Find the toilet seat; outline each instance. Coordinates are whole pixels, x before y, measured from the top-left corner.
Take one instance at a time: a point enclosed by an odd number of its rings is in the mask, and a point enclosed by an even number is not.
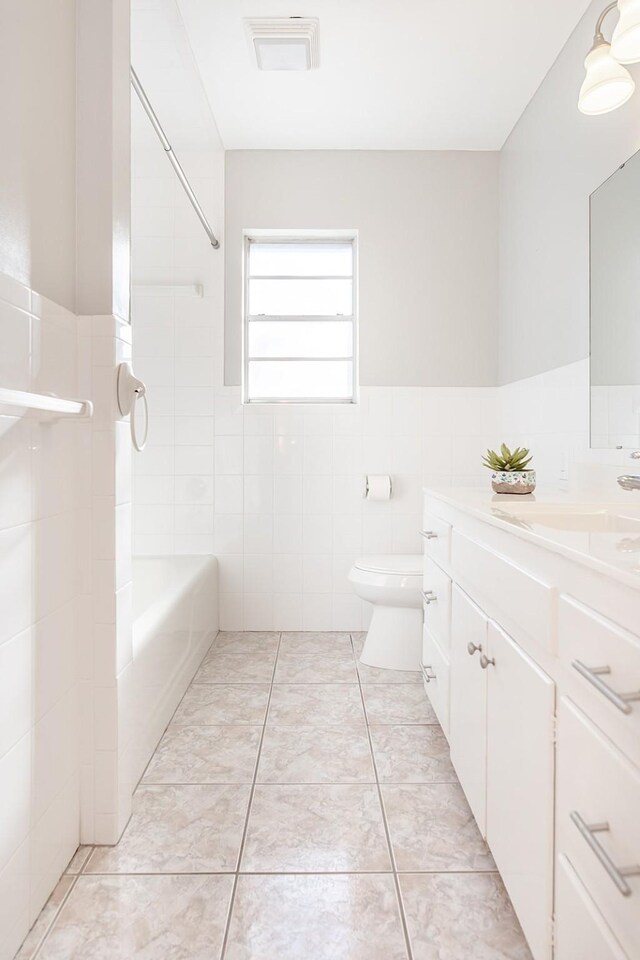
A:
[[[359,558],[354,563],[354,567],[361,571],[382,574],[390,576],[422,576],[421,555],[376,555]]]

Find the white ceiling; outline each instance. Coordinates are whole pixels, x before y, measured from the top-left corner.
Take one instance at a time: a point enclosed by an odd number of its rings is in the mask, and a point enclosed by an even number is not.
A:
[[[365,149],[499,149],[589,4],[588,0],[307,0],[302,6],[294,0],[177,0],[198,67],[226,149],[280,148],[285,149],[340,148]],[[244,30],[243,17],[295,15],[319,17],[320,68],[306,73],[261,72],[257,68]]]
[[[174,0],[131,0],[131,62],[172,145],[184,148],[219,147],[220,141],[209,100],[205,92],[181,16]],[[157,137],[136,96],[132,90],[132,137],[135,145],[158,147]]]

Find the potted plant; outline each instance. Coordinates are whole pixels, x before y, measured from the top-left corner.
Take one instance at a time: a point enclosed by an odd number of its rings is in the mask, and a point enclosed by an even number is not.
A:
[[[503,442],[499,453],[489,449],[483,459],[483,464],[492,471],[492,487],[495,493],[512,494],[530,494],[535,490],[536,484],[535,470],[527,468],[532,459],[529,449],[517,447],[513,452]]]

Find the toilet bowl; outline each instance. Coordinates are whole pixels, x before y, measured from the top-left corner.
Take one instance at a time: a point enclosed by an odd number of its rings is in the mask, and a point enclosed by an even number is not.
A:
[[[352,584],[357,595],[373,605],[373,613],[360,661],[370,666],[401,670],[419,670],[421,659],[422,625],[423,620],[421,590],[422,582],[422,557],[418,555],[386,555],[364,557],[355,561],[348,578]]]

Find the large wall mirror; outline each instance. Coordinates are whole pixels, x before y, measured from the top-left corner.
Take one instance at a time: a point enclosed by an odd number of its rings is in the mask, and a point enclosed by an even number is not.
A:
[[[640,448],[640,153],[639,151],[592,194],[590,202],[590,302],[591,360],[590,364],[591,446],[603,448]]]

